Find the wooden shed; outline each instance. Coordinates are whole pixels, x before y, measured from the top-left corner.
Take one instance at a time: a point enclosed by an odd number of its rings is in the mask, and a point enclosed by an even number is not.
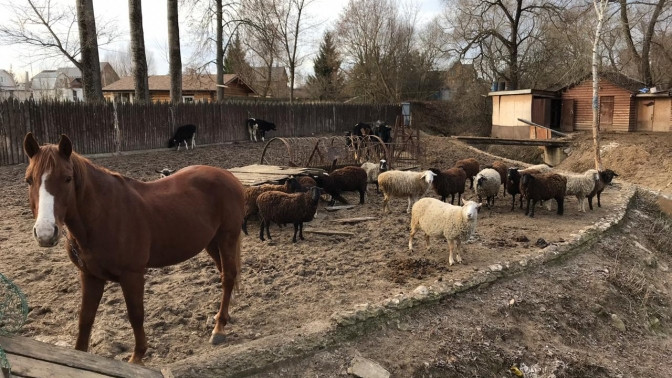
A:
[[[560,97],[556,92],[528,89],[521,90],[497,91],[487,94],[492,98],[493,104],[491,137],[514,139],[547,139],[551,138],[550,131],[540,128],[531,127],[518,119],[524,119],[549,128],[558,129],[560,120]]]
[[[634,131],[637,117],[635,97],[640,89],[646,87],[643,83],[618,73],[600,73],[599,87],[600,129],[606,131]],[[560,89],[562,100],[562,131],[591,130],[593,113],[592,107],[593,85],[592,77],[587,77],[576,84]]]
[[[666,132],[672,131],[672,91],[660,93],[651,93],[639,94],[635,96],[636,112],[636,118],[635,131],[641,131]]]

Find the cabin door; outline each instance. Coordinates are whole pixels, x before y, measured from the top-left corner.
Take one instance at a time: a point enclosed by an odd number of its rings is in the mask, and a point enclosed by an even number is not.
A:
[[[614,96],[601,96],[600,99],[600,130],[608,130],[612,128],[613,123],[614,101]]]
[[[564,132],[570,132],[574,131],[574,117],[575,113],[574,108],[574,99],[563,99],[562,102],[562,108],[561,119],[560,130]]]
[[[668,98],[656,98],[655,101],[653,120],[652,131],[661,131],[666,132],[671,130],[670,127],[672,116],[671,118],[672,106],[672,99]]]
[[[646,99],[646,100],[638,102],[637,113],[637,118],[636,131],[652,131],[654,115],[655,103],[654,99]]]

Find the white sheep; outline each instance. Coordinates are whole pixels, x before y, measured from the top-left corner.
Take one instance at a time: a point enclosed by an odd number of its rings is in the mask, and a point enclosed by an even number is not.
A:
[[[384,195],[383,204],[383,210],[389,213],[389,200],[393,197],[401,198],[408,197],[408,202],[407,213],[411,213],[411,207],[416,200],[424,195],[430,186],[436,174],[431,171],[418,172],[404,171],[398,171],[394,170],[381,173],[378,177],[378,183]]]
[[[480,202],[482,202],[482,198],[486,197],[486,204],[489,208],[494,205],[494,199],[497,194],[502,183],[501,180],[501,176],[497,170],[490,168],[485,168],[478,173],[475,180],[476,184],[474,188]]]
[[[378,177],[380,173],[384,172],[388,170],[388,165],[387,160],[381,159],[378,164],[370,162],[365,162],[360,166],[366,171],[367,175],[367,183],[375,183],[377,193],[379,190]]]
[[[544,164],[539,164],[537,165],[533,165],[523,169],[520,169],[519,171],[521,175],[527,173],[532,173],[536,172],[540,173],[544,173],[552,171],[552,167],[548,165]]]
[[[585,212],[585,199],[594,189],[596,184],[599,180],[599,174],[597,170],[593,169],[589,169],[582,174],[562,174],[567,178],[566,195],[572,195],[576,196],[578,203],[578,212]]]
[[[413,239],[415,234],[418,230],[422,230],[425,234],[427,248],[429,248],[430,236],[437,237],[443,235],[449,244],[449,265],[454,265],[453,255],[455,251],[455,259],[459,264],[462,260],[460,254],[460,246],[462,241],[468,240],[475,230],[477,225],[477,214],[481,204],[471,201],[463,202],[463,206],[454,206],[433,198],[422,198],[412,206],[411,227],[409,243],[409,250],[413,251]]]

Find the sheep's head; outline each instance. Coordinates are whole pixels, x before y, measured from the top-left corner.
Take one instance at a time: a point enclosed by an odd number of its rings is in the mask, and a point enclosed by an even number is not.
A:
[[[288,193],[300,192],[302,189],[301,185],[297,179],[293,176],[289,176],[286,180],[284,184],[286,189]]]
[[[462,202],[462,213],[469,221],[477,219],[477,215],[482,205],[483,204],[472,201],[466,201],[465,203],[463,199]]]
[[[512,168],[508,168],[507,173],[507,180],[516,182],[515,181],[520,179],[520,177],[519,168],[513,167]]]
[[[169,176],[177,170],[171,170],[167,168],[165,168],[161,170],[156,170],[154,171],[160,175],[159,179],[160,178],[163,178]]]
[[[383,159],[381,159],[379,163],[379,171],[381,172],[385,172],[389,170],[389,166],[387,160]]]
[[[476,187],[481,187],[486,180],[487,180],[486,177],[478,175],[476,179]]]
[[[432,184],[433,180],[436,175],[437,174],[431,171],[432,170],[429,170],[425,171],[421,177],[421,178],[425,180],[427,184]]]
[[[610,184],[614,177],[620,176],[614,172],[614,171],[610,169],[606,169],[605,171],[600,171],[599,174],[602,181],[607,184]]]
[[[316,203],[319,199],[322,193],[322,189],[318,187],[312,187],[310,188],[309,188],[311,199],[312,202]]]

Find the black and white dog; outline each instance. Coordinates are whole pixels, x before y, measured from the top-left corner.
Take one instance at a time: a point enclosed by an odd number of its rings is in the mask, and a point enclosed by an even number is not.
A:
[[[191,141],[192,150],[194,149],[195,145],[196,126],[192,124],[189,124],[178,127],[173,137],[168,141],[168,147],[171,148],[177,145],[177,150],[179,151],[180,146],[183,142],[188,151],[189,147],[188,141]]]
[[[274,123],[262,120],[261,119],[249,118],[246,122],[247,127],[250,137],[250,141],[258,142],[258,136],[260,136],[262,141],[265,141],[265,134],[267,131],[276,130],[276,126]]]

